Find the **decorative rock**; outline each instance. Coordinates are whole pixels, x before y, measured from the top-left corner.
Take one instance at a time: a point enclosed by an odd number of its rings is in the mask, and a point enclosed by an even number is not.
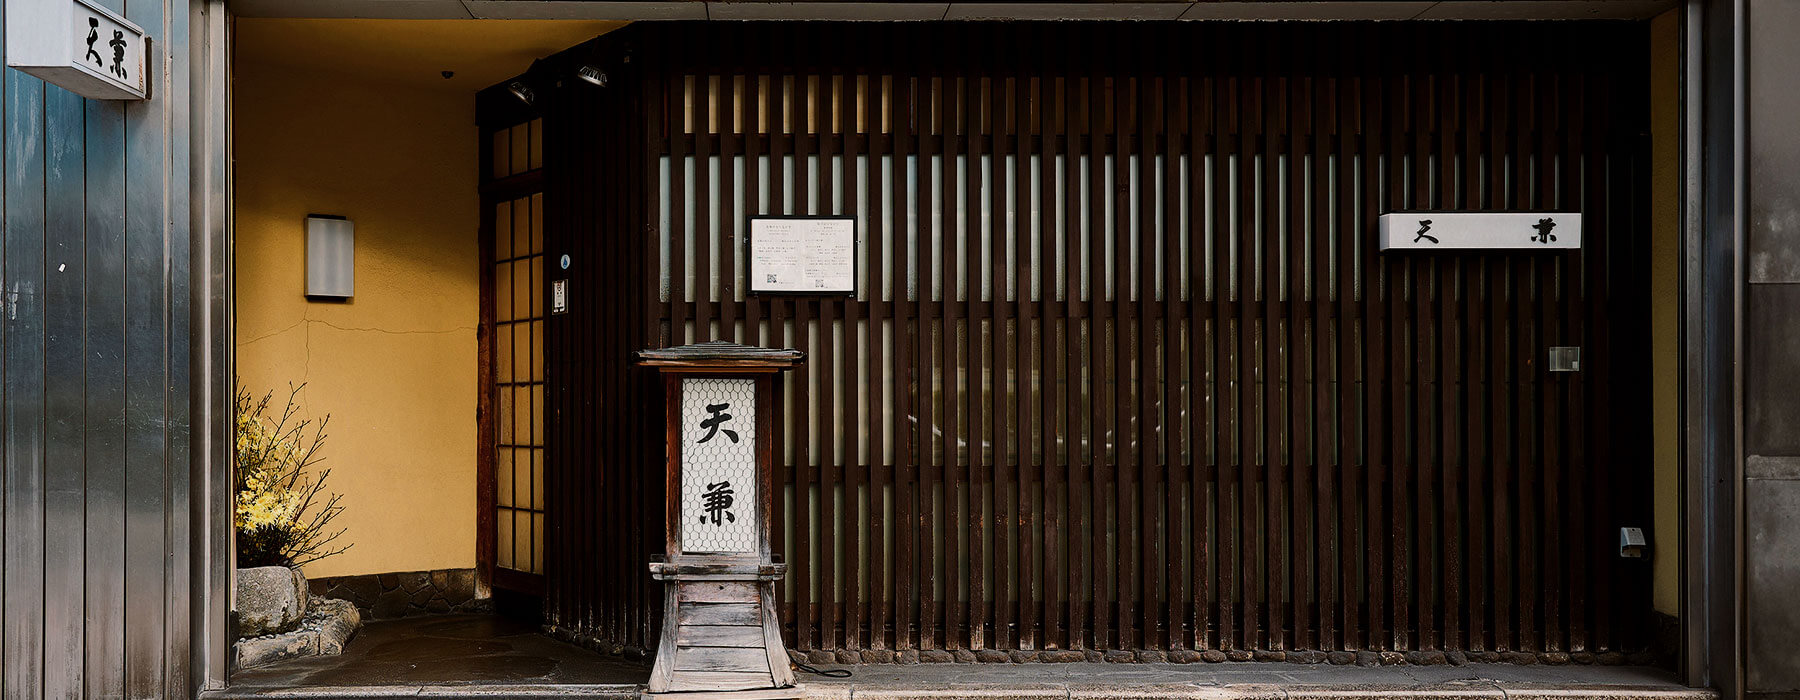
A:
[[[310,594],[305,578],[298,570],[276,566],[241,569],[237,572],[237,608],[240,634],[246,638],[291,631],[306,615]]]
[[[1184,649],[1174,650],[1167,653],[1168,661],[1178,664],[1188,664],[1200,662],[1203,658],[1203,654],[1197,651]]]
[[[1502,656],[1500,652],[1496,651],[1487,651],[1481,653],[1479,656],[1479,660],[1484,663],[1500,663],[1502,660]]]
[[[904,665],[915,665],[921,662],[920,654],[919,650],[907,649],[898,652],[896,656],[898,663]]]
[[[1104,654],[1098,650],[1093,650],[1083,650],[1084,660],[1091,663],[1098,663],[1104,661]]]
[[[1103,659],[1106,663],[1134,663],[1137,659],[1136,655],[1131,651],[1117,650],[1109,650],[1104,652]]]
[[[1406,660],[1405,655],[1399,652],[1391,651],[1383,651],[1379,653],[1381,665],[1386,666],[1392,666],[1404,664]]]
[[[836,663],[836,656],[834,652],[827,650],[811,650],[807,655],[808,663],[812,665],[827,665]]]
[[[1375,667],[1381,665],[1382,660],[1380,655],[1372,651],[1363,650],[1355,652],[1355,664],[1360,667]]]
[[[973,663],[978,660],[972,651],[963,649],[956,649],[951,652],[953,658],[956,663]]]
[[[1324,662],[1327,656],[1324,652],[1315,650],[1298,650],[1288,652],[1288,660],[1290,663],[1303,664],[1319,664]]]
[[[1469,662],[1469,658],[1464,652],[1457,650],[1452,650],[1445,653],[1446,658],[1450,665],[1457,666],[1466,666]]]
[[[318,634],[317,653],[321,655],[337,655],[342,653],[344,646],[361,626],[361,616],[359,610],[349,601],[330,599],[320,599],[312,602],[313,617],[321,618]]]
[[[1333,665],[1349,665],[1353,663],[1357,660],[1357,654],[1346,651],[1332,651],[1327,654],[1327,661]]]
[[[1138,650],[1136,653],[1136,659],[1138,663],[1165,663],[1168,661],[1167,656],[1164,652],[1156,650]]]
[[[1538,661],[1538,657],[1534,654],[1526,652],[1506,652],[1501,655],[1504,662],[1519,665],[1535,665]]]
[[[1079,663],[1087,660],[1086,654],[1079,650],[1049,650],[1040,653],[1040,660],[1049,663]]]
[[[975,652],[976,661],[982,663],[1007,663],[1011,661],[1006,651],[988,649],[984,649]]]
[[[234,660],[237,668],[250,668],[271,663],[309,656],[340,654],[346,642],[355,634],[361,623],[361,617],[356,607],[348,601],[321,599],[309,600],[309,613],[294,631],[239,640],[233,647]]]
[[[1208,650],[1201,653],[1202,660],[1208,663],[1221,663],[1227,661],[1229,657],[1225,652],[1218,650]]]
[[[807,659],[805,653],[797,650],[790,649],[786,652],[788,655],[792,664],[807,664]],[[552,635],[560,638],[562,635]]]
[[[1437,666],[1446,664],[1447,660],[1446,655],[1440,651],[1411,651],[1404,654],[1405,660],[1410,664],[1424,666]]]
[[[1625,663],[1626,659],[1625,655],[1619,652],[1605,652],[1597,655],[1596,660],[1603,665],[1621,665]]]
[[[1009,659],[1012,663],[1020,664],[1038,660],[1035,652],[1014,649],[1006,652]]]
[[[1589,652],[1578,652],[1570,655],[1572,662],[1583,665],[1591,665],[1596,662],[1596,658],[1594,654]]]
[[[1248,650],[1235,649],[1225,652],[1229,661],[1240,662],[1251,661],[1254,657],[1252,653]]]
[[[1540,655],[1540,661],[1546,665],[1557,666],[1567,665],[1570,661],[1569,654],[1562,652],[1549,652]]]
[[[1287,658],[1286,652],[1277,650],[1255,650],[1253,656],[1254,660],[1260,662],[1285,662]]]
[[[917,659],[922,663],[949,663],[953,661],[953,655],[944,650],[929,649],[917,651]]]
[[[895,660],[895,651],[886,649],[863,649],[860,654],[863,663],[893,663]]]
[[[836,662],[840,664],[849,665],[854,665],[862,662],[861,654],[853,650],[838,650],[835,654]]]

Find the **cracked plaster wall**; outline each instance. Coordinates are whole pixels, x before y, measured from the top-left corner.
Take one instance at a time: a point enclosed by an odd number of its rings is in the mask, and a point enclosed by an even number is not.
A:
[[[285,51],[278,59],[255,50],[255,29],[242,31],[235,81],[237,370],[243,384],[257,392],[305,382],[302,403],[311,415],[332,414],[324,465],[332,470],[328,486],[343,495],[351,551],[305,568],[308,578],[475,566],[476,334],[478,295],[476,149],[472,92],[380,80],[378,73],[351,75],[309,69],[307,56]],[[355,221],[355,298],[347,302],[308,302],[304,297],[304,218],[309,212],[344,215]]]

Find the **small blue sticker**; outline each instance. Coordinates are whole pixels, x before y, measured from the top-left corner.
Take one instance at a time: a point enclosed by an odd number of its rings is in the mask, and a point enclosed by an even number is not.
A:
[[[565,270],[569,269],[572,260],[568,254],[565,254],[560,257],[560,263],[561,269]]]

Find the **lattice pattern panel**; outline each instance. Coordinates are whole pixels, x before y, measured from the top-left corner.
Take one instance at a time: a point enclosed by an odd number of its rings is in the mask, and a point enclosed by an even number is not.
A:
[[[681,403],[682,440],[681,457],[681,543],[684,553],[757,553],[755,523],[757,502],[755,384],[753,379],[692,378],[683,380]]]

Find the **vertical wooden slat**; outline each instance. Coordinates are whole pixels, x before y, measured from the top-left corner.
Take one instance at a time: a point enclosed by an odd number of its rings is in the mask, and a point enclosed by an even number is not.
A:
[[[817,566],[821,644],[823,648],[845,648],[840,623],[839,576],[837,554],[840,542],[838,530],[839,477],[844,464],[836,459],[834,422],[836,408],[835,379],[842,369],[834,338],[837,298],[817,297],[818,323],[807,332],[817,338],[817,347],[812,351],[816,369],[817,399],[801,404],[809,415],[802,426],[818,420],[816,469],[818,474],[817,494],[809,498],[817,511],[819,561]],[[811,128],[818,145],[817,165],[812,174],[818,202],[816,207],[801,207],[802,211],[818,215],[834,213],[835,186],[831,174],[836,153],[833,120],[836,93],[835,76],[828,72],[815,76],[819,88],[808,96],[807,104],[813,116]]]
[[[1389,289],[1392,267],[1387,258],[1378,257],[1374,232],[1383,207],[1381,159],[1385,153],[1381,103],[1388,90],[1386,78],[1364,79],[1359,99],[1363,110],[1360,186],[1362,201],[1358,248],[1367,264],[1361,301],[1364,323],[1362,363],[1365,460],[1365,559],[1364,595],[1369,607],[1364,626],[1368,649],[1393,649],[1391,637],[1385,633],[1391,628],[1386,606],[1389,540],[1385,514],[1390,505],[1383,491],[1394,470],[1391,452],[1392,439],[1386,409],[1386,369],[1389,360],[1385,346],[1389,331],[1384,301]]]
[[[807,573],[795,604],[799,618],[797,636],[807,648],[830,649],[829,641],[820,634],[827,626],[823,611],[812,593],[816,588],[820,597],[828,595],[823,591],[821,577],[829,556],[825,551],[814,554],[822,539],[815,531],[813,509],[819,502],[815,494],[821,483],[820,468],[814,457],[809,414],[815,412],[813,384],[822,363],[813,350],[815,298],[801,297],[793,300],[793,323],[792,347],[808,353],[814,360],[791,371],[794,405],[808,407],[794,417],[792,455],[797,471],[793,494],[796,501],[792,508],[796,544],[796,568]],[[812,113],[818,103],[808,73],[794,73],[792,91],[785,105],[793,143],[792,184],[792,203],[785,212],[789,214],[812,214],[813,194],[820,189],[811,166],[817,140],[813,138]]]
[[[1045,599],[1043,588],[1044,569],[1041,564],[1044,541],[1039,539],[1047,499],[1032,487],[1034,477],[1045,486],[1044,432],[1032,410],[1034,398],[1043,395],[1041,364],[1033,362],[1034,349],[1041,346],[1042,329],[1034,321],[1033,312],[1043,294],[1034,287],[1035,271],[1031,262],[1038,258],[1048,265],[1049,257],[1037,257],[1032,247],[1034,226],[1042,220],[1032,208],[1031,165],[1034,129],[1033,110],[1042,111],[1042,100],[1033,100],[1034,77],[1021,71],[1013,74],[1013,142],[1009,145],[1013,158],[1012,177],[1013,197],[1010,235],[1014,248],[1011,264],[1013,302],[1017,320],[1013,336],[1011,377],[1000,380],[1012,387],[1014,408],[1012,465],[1015,481],[1017,516],[1012,525],[1018,553],[1017,567],[1009,567],[1009,619],[1017,622],[1015,644],[1024,650],[1042,647],[1038,601]],[[1047,143],[1045,132],[1036,134]]]
[[[694,343],[713,340],[711,326],[713,320],[712,251],[715,234],[711,212],[711,201],[716,193],[712,186],[712,153],[714,113],[711,86],[714,77],[706,72],[692,77],[692,87],[689,93],[694,149],[692,157],[694,174],[691,190],[694,194],[692,213],[693,279],[694,329],[691,337]]]
[[[921,642],[912,634],[920,617],[915,601],[918,594],[914,556],[920,533],[913,521],[915,499],[921,471],[928,463],[928,452],[917,449],[923,375],[915,370],[912,358],[920,356],[919,340],[924,329],[916,320],[927,291],[918,274],[909,278],[907,252],[912,229],[908,215],[917,209],[908,205],[909,185],[917,180],[908,177],[908,154],[912,146],[917,100],[911,88],[916,78],[900,74],[891,75],[892,92],[887,109],[894,154],[890,165],[892,250],[891,295],[894,311],[891,334],[895,358],[892,366],[894,405],[890,433],[895,461],[895,561],[893,566],[895,649],[916,649]]]
[[[1488,369],[1490,386],[1490,444],[1492,448],[1489,488],[1492,495],[1489,529],[1493,534],[1489,559],[1492,563],[1493,649],[1518,649],[1512,615],[1514,609],[1513,556],[1515,538],[1512,533],[1510,498],[1513,491],[1513,451],[1516,445],[1512,429],[1514,413],[1510,398],[1516,390],[1510,361],[1515,334],[1511,328],[1513,294],[1508,284],[1515,276],[1512,258],[1503,256],[1497,262],[1488,289],[1494,306],[1488,326],[1494,348]],[[1508,108],[1511,103],[1512,81],[1509,76],[1495,76],[1489,87],[1489,113],[1495,116],[1489,130],[1488,195],[1486,206],[1497,208],[1506,207],[1511,201],[1505,185],[1508,138],[1512,123]]]
[[[1158,647],[1157,633],[1161,617],[1156,595],[1159,535],[1166,530],[1158,497],[1158,483],[1163,467],[1157,431],[1160,423],[1152,416],[1161,378],[1153,365],[1157,341],[1154,321],[1156,230],[1155,140],[1158,136],[1156,93],[1159,85],[1155,79],[1141,73],[1133,79],[1136,101],[1138,184],[1135,260],[1131,266],[1137,281],[1132,339],[1136,349],[1135,368],[1128,383],[1137,398],[1137,414],[1134,418],[1133,443],[1139,488],[1131,526],[1138,549],[1135,571],[1138,621],[1133,645],[1138,648]]]
[[[988,411],[984,410],[984,371],[992,371],[992,364],[984,363],[981,300],[983,292],[982,212],[986,205],[982,178],[989,160],[983,128],[984,113],[988,108],[983,96],[984,79],[978,73],[965,73],[961,78],[960,134],[966,150],[957,167],[963,183],[962,217],[964,227],[958,239],[963,250],[959,267],[960,287],[966,306],[962,344],[962,391],[961,443],[965,448],[965,480],[960,482],[965,490],[963,524],[966,540],[968,592],[958,619],[958,635],[966,635],[966,649],[987,648],[987,623],[990,608],[985,556],[993,530],[985,515],[991,507],[991,491],[999,486],[991,473],[984,471],[987,439],[984,429]]]
[[[1063,361],[1062,420],[1064,425],[1065,505],[1066,596],[1064,645],[1071,649],[1087,647],[1087,587],[1083,575],[1090,575],[1090,552],[1083,527],[1088,521],[1083,513],[1086,500],[1079,485],[1090,463],[1091,436],[1083,425],[1082,398],[1088,377],[1082,351],[1081,317],[1092,318],[1082,294],[1081,189],[1079,184],[1083,175],[1080,164],[1084,135],[1082,100],[1087,77],[1068,74],[1062,81],[1063,166],[1061,170],[1063,211],[1064,317],[1062,324]]]
[[[1193,551],[1186,543],[1198,530],[1183,515],[1184,491],[1178,485],[1178,473],[1191,487],[1198,448],[1193,438],[1190,400],[1193,384],[1183,362],[1181,343],[1184,333],[1191,344],[1196,323],[1190,311],[1198,305],[1183,295],[1180,217],[1182,154],[1192,148],[1192,134],[1184,117],[1182,81],[1172,74],[1160,77],[1164,142],[1162,153],[1162,235],[1160,247],[1162,275],[1161,348],[1161,453],[1162,505],[1166,526],[1151,532],[1161,535],[1163,601],[1164,647],[1171,649],[1192,649],[1190,579],[1183,574],[1183,553]],[[1193,508],[1192,489],[1186,491],[1189,519]],[[1188,202],[1191,210],[1198,202]]]
[[[1262,599],[1258,605],[1266,648],[1280,650],[1288,646],[1286,612],[1282,608],[1283,586],[1289,578],[1288,560],[1282,552],[1285,530],[1282,515],[1285,509],[1282,484],[1294,481],[1283,473],[1286,419],[1281,388],[1283,365],[1282,260],[1280,218],[1280,173],[1278,168],[1286,100],[1282,99],[1286,78],[1264,77],[1259,91],[1261,128],[1256,183],[1261,195],[1256,226],[1258,245],[1257,262],[1259,278],[1256,285],[1262,306],[1256,347],[1261,353],[1258,369],[1262,479],[1261,502],[1263,528],[1258,537],[1263,556]]]
[[[1355,484],[1372,481],[1368,436],[1359,430],[1358,398],[1368,388],[1361,358],[1368,324],[1361,298],[1370,293],[1368,286],[1368,260],[1358,257],[1360,225],[1356,215],[1359,202],[1354,199],[1358,177],[1356,158],[1361,157],[1361,81],[1351,76],[1334,77],[1337,150],[1335,167],[1336,187],[1333,194],[1336,205],[1335,256],[1336,296],[1334,305],[1337,311],[1335,372],[1337,418],[1335,454],[1338,468],[1339,552],[1337,584],[1340,601],[1336,623],[1340,632],[1339,649],[1363,649],[1367,643],[1362,634],[1366,588],[1360,589],[1356,577],[1361,555],[1360,546],[1370,535],[1362,525],[1361,510],[1371,505],[1366,499],[1359,501]]]
[[[1467,566],[1462,582],[1466,595],[1464,643],[1469,650],[1484,651],[1493,648],[1487,635],[1485,594],[1488,580],[1488,497],[1487,480],[1493,466],[1489,458],[1495,448],[1485,429],[1490,420],[1485,399],[1495,389],[1487,374],[1488,355],[1493,341],[1487,321],[1494,309],[1487,283],[1496,270],[1491,256],[1473,255],[1470,273],[1464,281],[1463,317],[1464,357],[1462,404],[1466,472],[1460,485],[1469,507],[1462,517],[1467,538],[1464,549]],[[1485,93],[1489,75],[1465,76],[1461,82],[1462,151],[1461,156],[1463,191],[1459,205],[1471,211],[1484,206],[1481,166],[1483,155],[1480,136],[1487,130]]]
[[[917,501],[920,509],[917,540],[920,553],[920,647],[924,649],[945,649],[938,637],[938,603],[944,594],[938,573],[941,561],[937,554],[944,508],[939,507],[938,480],[947,473],[948,456],[942,454],[938,441],[942,418],[939,368],[944,366],[934,316],[948,306],[934,288],[934,244],[942,248],[939,236],[932,234],[942,221],[932,218],[931,202],[934,190],[934,157],[939,156],[943,141],[941,85],[945,79],[938,71],[918,77],[918,131],[921,141],[915,172],[917,239],[914,267],[920,312],[917,332],[918,458],[923,476]]]
[[[1437,289],[1438,267],[1427,260],[1408,258],[1408,292],[1413,302],[1410,343],[1415,358],[1408,375],[1412,391],[1407,394],[1409,413],[1408,423],[1413,445],[1410,480],[1416,492],[1411,507],[1413,560],[1412,575],[1418,598],[1413,606],[1413,648],[1428,649],[1437,647],[1435,615],[1439,597],[1439,582],[1435,561],[1438,557],[1433,466],[1437,457],[1434,429],[1439,422],[1430,418],[1436,411],[1436,368],[1441,361],[1431,343],[1437,331],[1430,304]],[[1407,131],[1413,135],[1407,168],[1412,187],[1410,209],[1434,209],[1430,184],[1432,150],[1431,135],[1435,109],[1433,76],[1409,75],[1409,121]]]
[[[1215,616],[1211,603],[1216,590],[1210,570],[1213,551],[1211,539],[1217,530],[1214,501],[1220,462],[1216,429],[1217,419],[1218,375],[1212,348],[1222,342],[1219,312],[1203,303],[1218,292],[1218,280],[1210,274],[1208,251],[1216,257],[1220,253],[1211,248],[1208,235],[1219,200],[1208,198],[1208,178],[1214,174],[1213,160],[1221,158],[1215,134],[1220,128],[1214,120],[1214,77],[1190,76],[1187,81],[1187,148],[1188,256],[1186,274],[1188,280],[1187,355],[1189,522],[1187,529],[1189,572],[1185,579],[1190,582],[1188,624],[1192,649],[1216,649],[1219,643],[1212,629]]]
[[[1286,349],[1282,396],[1286,404],[1285,433],[1288,487],[1286,564],[1290,571],[1286,590],[1291,641],[1295,648],[1314,649],[1312,634],[1316,627],[1311,623],[1308,604],[1314,593],[1310,559],[1317,550],[1315,534],[1322,524],[1312,521],[1310,489],[1319,470],[1318,458],[1310,440],[1307,385],[1310,381],[1307,364],[1316,351],[1305,316],[1307,245],[1306,144],[1311,124],[1309,80],[1296,76],[1286,79],[1287,120],[1286,181],[1284,197],[1287,204],[1284,242],[1286,331],[1282,339]]]
[[[1116,438],[1104,416],[1105,367],[1104,322],[1102,315],[1108,311],[1104,272],[1107,222],[1105,218],[1106,189],[1105,148],[1107,116],[1104,87],[1106,79],[1096,74],[1086,78],[1086,101],[1089,107],[1085,134],[1087,143],[1088,247],[1085,256],[1088,273],[1086,301],[1087,369],[1087,415],[1089,450],[1090,501],[1086,525],[1090,538],[1087,550],[1091,591],[1089,602],[1089,648],[1100,649],[1109,648],[1108,632],[1113,611],[1107,597],[1106,578],[1117,570],[1117,564],[1107,565],[1105,528],[1108,490],[1103,478],[1104,464],[1111,460],[1106,447]]]
[[[1437,351],[1440,408],[1437,417],[1440,439],[1438,459],[1440,469],[1438,499],[1441,546],[1440,580],[1443,617],[1438,646],[1453,649],[1465,648],[1460,612],[1463,545],[1462,510],[1457,483],[1469,473],[1462,458],[1463,440],[1459,418],[1465,411],[1460,397],[1466,388],[1458,330],[1462,324],[1456,306],[1464,281],[1465,255],[1457,255],[1439,267]],[[1438,146],[1437,207],[1446,210],[1461,208],[1456,200],[1457,153],[1454,140],[1462,127],[1457,101],[1460,86],[1455,76],[1438,76],[1436,80]]]
[[[1343,603],[1337,584],[1337,557],[1343,535],[1334,516],[1333,504],[1342,478],[1343,453],[1333,447],[1333,427],[1342,423],[1342,415],[1333,412],[1333,391],[1340,386],[1331,378],[1335,330],[1331,314],[1332,297],[1330,145],[1332,137],[1340,136],[1333,127],[1336,106],[1329,81],[1322,76],[1309,79],[1310,125],[1307,171],[1311,200],[1305,210],[1310,250],[1307,290],[1312,302],[1310,357],[1312,414],[1300,413],[1301,419],[1311,421],[1309,454],[1315,481],[1313,522],[1318,534],[1313,552],[1314,560],[1315,602],[1308,619],[1315,632],[1302,645],[1313,649],[1340,649],[1344,646],[1337,636],[1336,620]]]
[[[1415,366],[1409,341],[1417,331],[1416,323],[1409,321],[1403,305],[1414,278],[1411,258],[1398,259],[1389,271],[1386,303],[1392,349],[1384,359],[1389,363],[1388,413],[1395,427],[1389,453],[1391,459],[1388,479],[1391,556],[1390,579],[1393,648],[1399,650],[1413,649],[1412,636],[1419,612],[1412,604],[1412,507],[1406,488],[1416,475],[1416,455],[1411,451],[1410,376],[1408,368]],[[1387,121],[1390,159],[1404,159],[1412,156],[1403,137],[1412,117],[1413,100],[1409,100],[1413,78],[1409,76],[1395,76],[1388,81],[1386,94],[1394,112]],[[1390,160],[1386,172],[1389,212],[1409,209],[1404,188],[1405,162]]]

